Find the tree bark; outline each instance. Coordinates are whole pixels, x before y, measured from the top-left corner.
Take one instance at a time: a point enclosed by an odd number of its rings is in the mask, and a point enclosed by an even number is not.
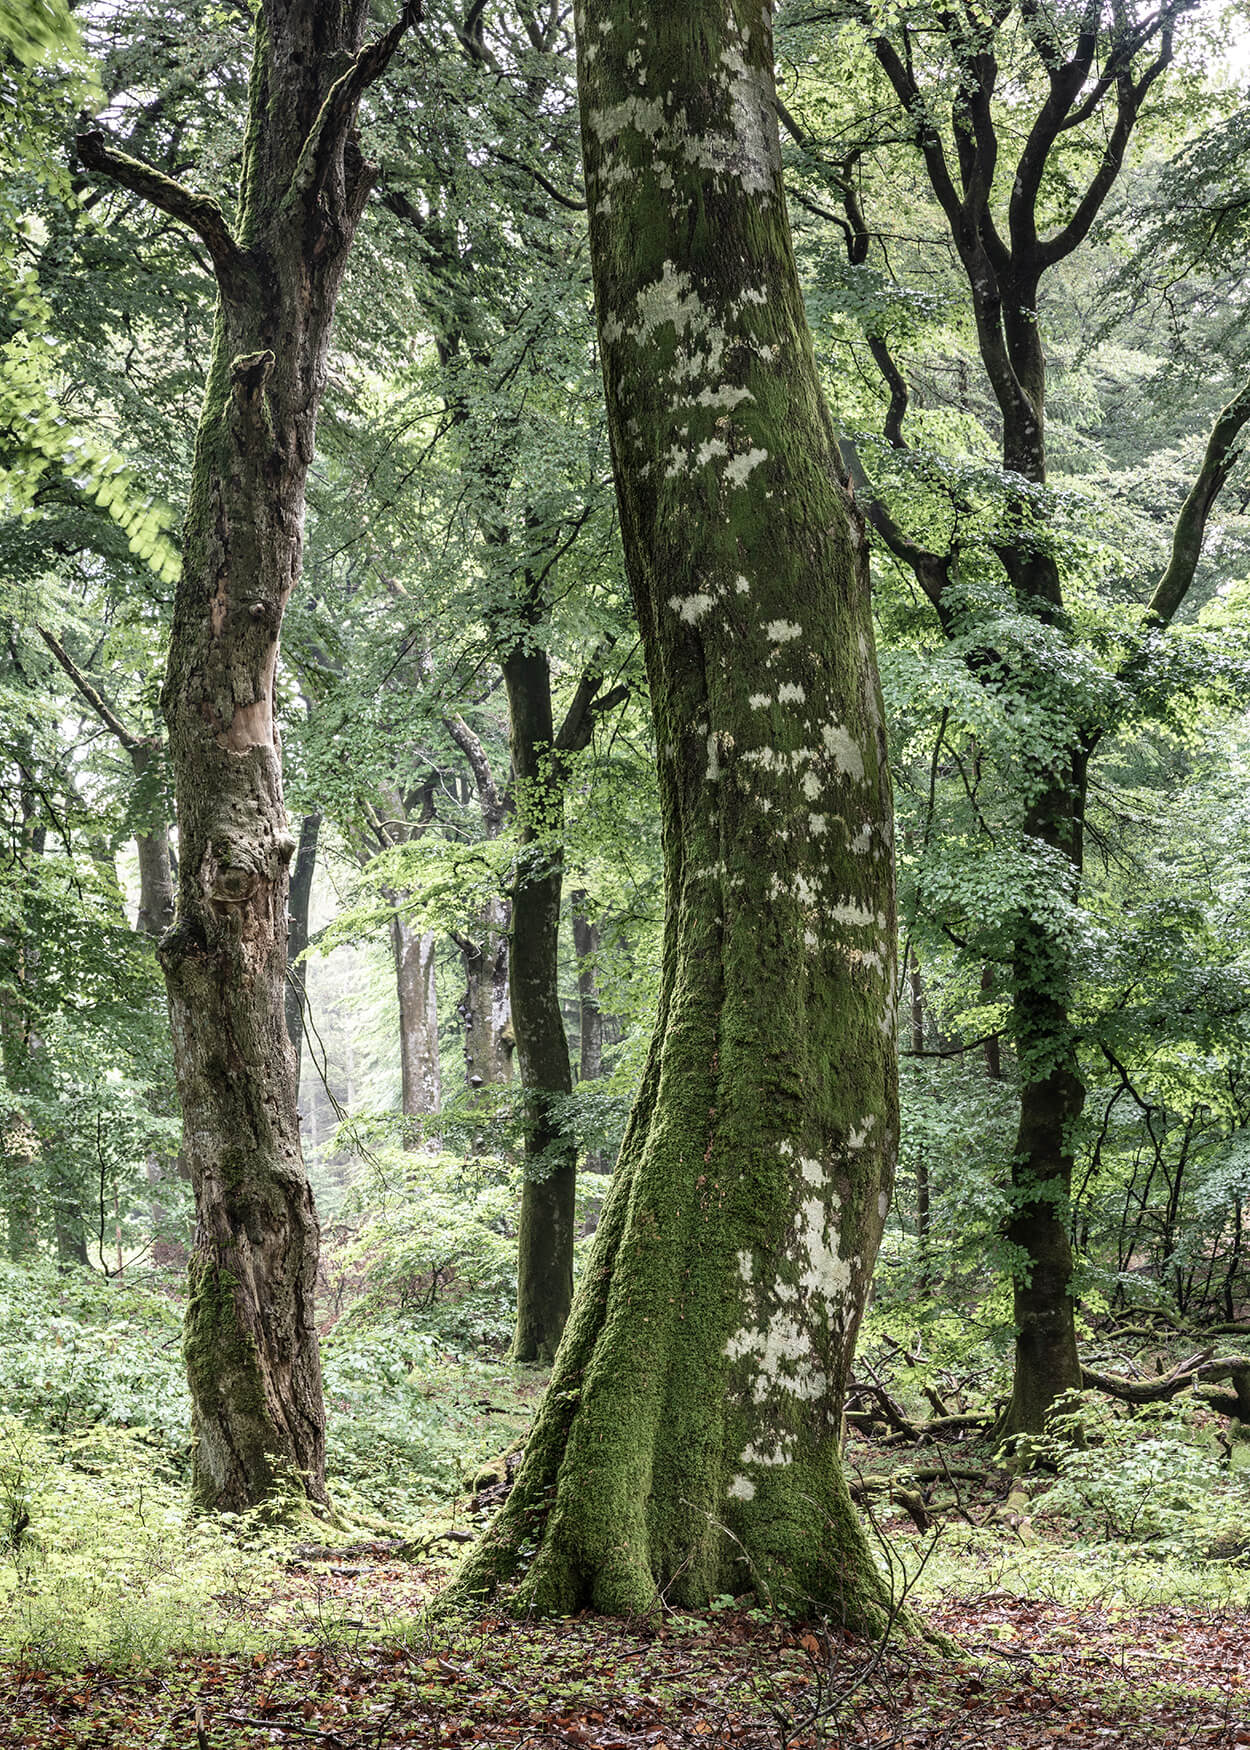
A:
[[[838,1452],[845,1385],[888,1198],[897,1140],[895,940],[890,801],[862,527],[847,495],[807,333],[787,224],[775,119],[770,13],[763,0],[706,0],[640,11],[626,0],[584,0],[577,22],[591,236],[614,463],[627,563],[648,665],[655,719],[666,860],[667,912],[659,1022],[596,1242],[516,1487],[460,1582],[466,1594],[510,1583],[520,1607],[636,1613],[748,1590],[786,1610],[826,1609],[854,1628],[882,1626],[884,1592],[847,1491]]]
[[[507,1084],[512,1079],[515,1038],[511,1016],[508,940],[511,908],[501,897],[488,902],[477,921],[477,934],[472,938],[459,933],[454,938],[460,951],[467,986],[456,1008],[464,1028],[465,1081],[471,1090]]]
[[[923,1143],[916,1152],[917,1234],[922,1270],[919,1286],[923,1290],[928,1288],[931,1191],[928,1162]],[[913,1053],[919,1055],[925,1051],[925,1025],[923,983],[921,970],[913,950],[909,970],[911,1043]]]
[[[287,980],[284,995],[284,1015],[287,1034],[294,1056],[294,1078],[297,1091],[299,1087],[305,1012],[307,1004],[307,968],[302,958],[309,944],[311,901],[322,815],[318,809],[302,817],[290,880],[287,923]]]
[[[600,933],[588,912],[586,892],[579,890],[570,895],[573,938],[576,957],[579,1005],[579,1083],[597,1080],[602,1074],[604,1035],[603,1017],[599,1000],[596,957],[600,947]]]
[[[508,940],[511,915],[509,903],[501,896],[489,899],[481,912],[475,937],[458,933],[453,937],[461,953],[467,987],[456,1009],[464,1027],[465,1079],[471,1090],[510,1082],[515,1039],[511,1017]],[[445,720],[446,730],[468,760],[477,792],[485,838],[494,840],[502,831],[507,811],[505,798],[496,783],[485,747],[461,716]]]
[[[550,668],[546,651],[526,642],[503,658],[519,828],[509,958],[511,1012],[523,1093],[525,1120],[525,1169],[518,1239],[518,1307],[512,1358],[521,1362],[552,1361],[572,1304],[577,1139],[570,1122],[572,1073],[558,990],[559,930],[563,873],[563,778],[555,745]]]
[[[286,824],[275,708],[275,673],[283,611],[300,574],[305,498],[334,311],[349,250],[372,180],[354,133],[362,91],[383,71],[416,9],[410,4],[389,34],[362,50],[368,0],[264,0],[256,15],[253,63],[236,232],[231,232],[218,205],[110,148],[99,132],[79,138],[79,158],[193,229],[211,256],[219,287],[214,339],[198,433],[162,705],[168,726],[180,835],[178,917],[159,948],[169,994],[174,1053],[197,1216],[184,1344],[193,1406],[193,1493],[203,1506],[241,1510],[294,1483],[315,1501],[325,1501],[324,1412],[313,1306],[320,1234],[300,1151],[294,1063],[285,1017],[288,866],[296,846]]]
[[[599,1079],[603,1073],[603,1050],[608,1040],[608,1029],[600,1002],[597,959],[601,944],[600,931],[587,910],[587,894],[579,890],[570,895],[573,937],[577,966],[579,1021],[578,1084],[585,1084]],[[585,1171],[595,1174],[608,1174],[612,1163],[601,1148],[591,1148],[586,1154]],[[594,1231],[602,1199],[595,1197],[583,1232]]]
[[[440,1111],[441,1095],[437,1002],[435,979],[435,934],[413,929],[397,909],[390,922],[400,1020],[401,1102],[404,1119],[418,1119]],[[422,1138],[420,1124],[405,1124],[404,1148],[419,1148]]]

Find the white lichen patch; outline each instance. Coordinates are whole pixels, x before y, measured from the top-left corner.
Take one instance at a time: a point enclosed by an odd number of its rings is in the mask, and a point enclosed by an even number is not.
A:
[[[714,605],[714,597],[705,593],[697,592],[683,598],[675,595],[669,598],[669,606],[683,622],[695,624],[707,614]]]
[[[735,584],[736,593],[741,594],[749,593],[750,589],[750,584],[748,579],[744,575],[740,574],[736,577]]]
[[[802,636],[802,628],[799,624],[780,619],[769,622],[763,626],[763,630],[767,639],[774,643],[782,643],[794,640]]]
[[[823,814],[815,813],[809,813],[808,820],[809,832],[814,837],[820,837],[825,834],[827,826],[826,818]]]
[[[784,682],[780,687],[778,693],[778,703],[783,704],[792,703],[801,704],[806,701],[806,695],[804,687],[800,683],[792,682]]]
[[[706,386],[682,405],[687,408],[697,405],[704,408],[731,411],[745,401],[753,401],[754,397],[748,388],[726,384],[714,387]]]
[[[852,1126],[848,1138],[848,1147],[852,1150],[859,1150],[865,1147],[870,1133],[876,1122],[876,1115],[869,1113],[863,1118],[859,1127]]]
[[[740,1462],[767,1467],[779,1467],[792,1462],[792,1444],[784,1436],[780,1436],[774,1445],[765,1449],[750,1443],[743,1450]]]
[[[742,489],[753,471],[768,459],[768,452],[761,448],[752,448],[744,454],[732,458],[725,466],[725,477],[734,489]]]
[[[886,1191],[882,1191],[879,1195],[878,1200],[878,1211],[880,1219],[884,1221],[888,1214],[890,1205],[890,1196]]]
[[[815,773],[809,770],[805,775],[803,781],[803,789],[805,797],[810,801],[816,801],[820,795],[822,786],[818,777]]]
[[[782,1139],[777,1148],[783,1160],[797,1160],[802,1183],[808,1193],[798,1207],[794,1232],[781,1258],[770,1264],[766,1283],[747,1273],[748,1254],[738,1254],[739,1272],[747,1288],[744,1327],[728,1340],[724,1352],[731,1362],[751,1361],[749,1387],[754,1404],[764,1406],[782,1396],[805,1401],[820,1399],[829,1389],[829,1378],[820,1357],[829,1333],[847,1329],[846,1302],[858,1258],[842,1258],[837,1217],[841,1201],[820,1159],[799,1155],[791,1142]],[[744,1453],[744,1462],[766,1463],[772,1460]]]
[[[753,1499],[755,1495],[755,1485],[746,1477],[739,1474],[734,1476],[728,1486],[728,1494],[731,1498],[747,1502]]]
[[[871,928],[884,930],[886,921],[883,913],[877,912],[850,899],[843,899],[829,907],[828,914],[832,921],[842,925],[859,928]]]
[[[804,1230],[802,1237],[807,1253],[807,1264],[800,1277],[800,1284],[810,1295],[822,1297],[831,1307],[845,1296],[851,1285],[853,1260],[841,1258],[838,1249],[839,1234],[836,1226],[826,1218],[825,1203],[814,1197],[806,1201],[802,1207]]]
[[[713,438],[701,442],[695,454],[695,466],[705,466],[710,462],[730,455],[729,448],[724,440],[717,438]]]
[[[862,782],[865,776],[865,768],[862,752],[845,727],[835,722],[824,726],[821,733],[826,751],[832,756],[839,772]]]
[[[665,126],[664,108],[660,100],[631,96],[618,103],[591,112],[588,119],[590,129],[603,147],[614,146],[625,132],[633,131],[650,141],[656,139]]]
[[[749,703],[752,709],[763,709],[768,707],[772,703],[770,695],[761,693],[758,693],[749,695]]]

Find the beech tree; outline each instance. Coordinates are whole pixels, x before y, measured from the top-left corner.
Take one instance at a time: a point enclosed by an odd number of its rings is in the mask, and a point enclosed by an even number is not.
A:
[[[864,8],[857,8],[965,280],[979,354],[1001,428],[1003,515],[994,550],[1021,622],[1004,641],[998,609],[972,592],[957,520],[948,546],[906,516],[896,518],[871,486],[852,446],[846,448],[870,523],[890,553],[909,568],[947,638],[961,643],[980,683],[1011,695],[1020,718],[1046,726],[1033,744],[1021,742],[1017,838],[1043,901],[1023,895],[1008,923],[1003,972],[1019,1074],[1019,1118],[1011,1166],[1011,1207],[1004,1235],[1015,1250],[1013,1292],[1016,1341],[1012,1397],[998,1428],[1001,1437],[1040,1432],[1056,1398],[1082,1385],[1073,1303],[1069,1203],[1085,1086],[1074,1006],[1073,938],[1063,910],[1080,899],[1090,767],[1105,732],[1153,686],[1154,650],[1181,608],[1195,573],[1211,509],[1236,458],[1236,440],[1250,412],[1250,393],[1243,385],[1216,420],[1198,476],[1178,515],[1170,562],[1142,603],[1140,624],[1097,698],[1081,664],[1062,682],[1064,654],[1082,641],[1058,544],[1049,530],[1045,281],[1085,243],[1118,176],[1148,97],[1173,60],[1174,31],[1191,0],[1135,10],[1091,0],[1065,17],[1005,0],[986,15],[967,5],[883,26]],[[848,258],[854,268],[868,261],[872,239],[858,180],[860,151],[831,168]],[[888,444],[903,453],[910,386],[880,331],[868,343],[889,400],[884,429]],[[789,129],[804,149],[812,143],[788,114]],[[1083,664],[1099,656],[1086,642]]]
[[[531,1608],[627,1613],[749,1590],[781,1607],[821,1607],[860,1627],[880,1621],[882,1585],[847,1491],[839,1454],[843,1393],[888,1200],[897,1141],[895,943],[890,797],[861,522],[845,487],[806,327],[788,227],[775,116],[771,11],[765,0],[693,0],[679,8],[584,0],[576,15],[587,196],[609,422],[628,572],[646,655],[655,719],[666,857],[667,915],[658,1026],[593,1251],[515,1489],[460,1581],[468,1594],[509,1583]]]
[[[388,33],[363,47],[367,0],[264,0],[256,13],[249,113],[234,223],[218,203],[114,148],[99,129],[79,136],[81,165],[133,192],[194,233],[212,260],[219,297],[196,447],[163,700],[176,793],[180,853],[177,917],[159,947],[168,989],[178,1084],[197,1213],[185,1346],[192,1398],[195,1494],[204,1505],[236,1510],[263,1500],[286,1477],[295,1477],[312,1500],[325,1500],[324,1417],[313,1300],[320,1235],[300,1152],[294,1061],[284,1017],[288,867],[296,848],[284,810],[274,683],[283,610],[300,574],[305,497],[335,307],[354,234],[374,177],[354,131],[360,98],[389,62],[419,11],[411,0]]]

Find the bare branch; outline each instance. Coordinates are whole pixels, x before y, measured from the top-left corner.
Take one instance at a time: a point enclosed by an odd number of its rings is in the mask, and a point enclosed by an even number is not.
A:
[[[487,754],[480,740],[461,716],[457,714],[444,720],[444,726],[469,763],[481,800],[484,815],[491,819],[503,819],[503,801],[497,786]]]
[[[42,639],[89,707],[111,732],[128,753],[133,754],[151,744],[127,728],[100,693],[77,666],[58,639],[41,624],[36,627]]]
[[[302,195],[323,185],[354,124],[359,104],[366,90],[383,75],[404,37],[422,18],[422,0],[406,0],[395,26],[362,49],[351,66],[332,86],[301,149],[292,178],[288,198]]]
[[[1202,549],[1209,514],[1240,453],[1233,447],[1250,417],[1250,379],[1246,381],[1235,396],[1221,411],[1212,427],[1199,473],[1178,515],[1169,563],[1155,589],[1145,615],[1146,630],[1162,629],[1171,623],[1193,580]]]
[[[149,165],[112,147],[103,131],[98,129],[79,135],[76,142],[80,164],[131,191],[190,229],[207,246],[222,294],[237,295],[249,277],[248,260],[232,234],[217,200],[198,194]]]

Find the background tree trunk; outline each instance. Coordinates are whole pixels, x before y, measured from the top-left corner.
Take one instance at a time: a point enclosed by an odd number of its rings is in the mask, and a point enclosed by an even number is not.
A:
[[[308,946],[310,911],[322,815],[318,809],[302,817],[297,847],[291,874],[288,902],[287,933],[287,980],[284,995],[284,1014],[287,1033],[294,1056],[294,1076],[297,1090],[299,1085],[307,990],[306,966],[302,958]]]
[[[419,1119],[441,1110],[441,1088],[435,967],[435,937],[433,932],[414,930],[397,909],[390,923],[400,1020],[401,1088],[402,1111],[406,1119]],[[404,1127],[404,1147],[412,1149],[419,1147],[423,1137],[419,1124]]]
[[[599,928],[588,912],[588,895],[580,889],[569,895],[574,946],[576,956],[579,1005],[579,1043],[578,1084],[587,1084],[600,1078],[603,1072],[603,1054],[606,1030],[599,994],[597,958],[601,945]],[[595,1174],[605,1174],[611,1171],[611,1163],[601,1148],[590,1148],[585,1157],[585,1171]],[[593,1231],[601,1201],[596,1198],[587,1219],[587,1231]]]
[[[517,868],[513,891],[509,967],[512,1019],[523,1091],[525,1118],[525,1167],[518,1241],[518,1296],[513,1358],[520,1362],[552,1361],[572,1303],[577,1138],[571,1126],[572,1074],[559,996],[559,929],[563,872],[563,778],[555,745],[550,668],[547,652],[528,642],[506,654],[504,661],[519,828]]]
[[[881,1626],[882,1586],[850,1501],[838,1456],[844,1389],[888,1198],[897,1140],[895,942],[890,801],[862,531],[846,493],[812,354],[790,245],[775,120],[770,14],[763,0],[704,0],[640,13],[626,0],[587,0],[577,14],[587,190],[611,435],[627,562],[648,664],[655,718],[666,857],[667,916],[658,1027],[590,1262],[518,1480],[502,1515],[463,1573],[464,1592],[519,1581],[519,1603],[549,1610],[645,1611],[748,1590],[782,1608],[824,1608],[854,1627]]]

